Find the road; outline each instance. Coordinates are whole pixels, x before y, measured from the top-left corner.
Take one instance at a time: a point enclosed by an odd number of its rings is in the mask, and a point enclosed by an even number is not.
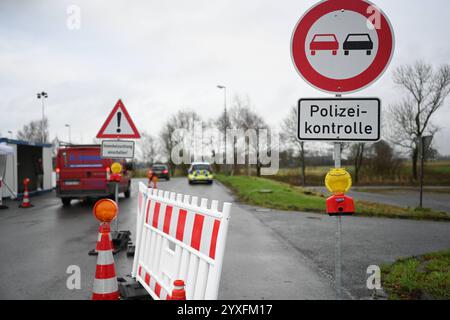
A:
[[[333,278],[334,219],[323,215],[275,211],[263,212],[257,208],[234,203],[233,205],[222,276],[219,299],[334,299]],[[0,251],[2,255],[0,266],[1,278],[0,299],[89,299],[95,270],[96,258],[87,254],[95,245],[99,226],[92,214],[93,203],[74,201],[70,208],[63,208],[53,192],[41,196],[30,198],[35,207],[28,209],[19,209],[16,202],[7,201],[11,209],[0,211]],[[368,265],[393,261],[399,256],[407,256],[450,247],[450,224],[441,222],[423,222],[352,217],[344,221],[343,256],[344,263],[343,276],[345,298],[365,298],[370,294],[365,287],[365,271]],[[190,186],[185,179],[174,179],[159,184],[160,189],[205,197],[217,200],[221,203],[234,201],[232,196],[221,184]],[[133,179],[133,190],[131,199],[120,199],[120,230],[130,230],[134,235],[137,181]],[[67,275],[66,270],[69,265],[79,266],[81,271],[81,290],[69,290],[66,286]],[[122,252],[115,256],[118,277],[130,273],[132,260]]]
[[[364,192],[353,190],[351,190],[348,194],[356,199],[370,202],[374,202],[397,206],[414,208],[419,206],[419,190],[410,188],[400,188],[396,191],[394,187],[386,187],[384,191],[382,187],[364,187]],[[446,212],[450,215],[450,193],[442,193],[432,192],[432,188],[428,188],[424,193],[423,200],[423,206],[438,211]],[[311,187],[309,188],[324,194],[329,194],[325,187]],[[371,188],[376,189],[374,192],[370,192]],[[439,189],[448,189],[444,187]]]

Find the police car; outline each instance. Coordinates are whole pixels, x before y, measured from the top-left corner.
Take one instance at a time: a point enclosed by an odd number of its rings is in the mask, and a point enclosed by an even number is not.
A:
[[[203,183],[212,184],[214,178],[212,170],[210,164],[206,162],[196,162],[192,163],[188,171],[188,178],[189,184],[199,183]]]

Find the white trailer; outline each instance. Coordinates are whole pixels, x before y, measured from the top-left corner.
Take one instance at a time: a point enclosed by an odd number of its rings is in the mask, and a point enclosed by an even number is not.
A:
[[[53,173],[52,154],[52,144],[43,144],[5,138],[0,138],[0,144],[9,150],[8,154],[1,155],[0,164],[0,174],[3,178],[4,184],[9,187],[1,188],[1,192],[0,196],[4,198],[12,198],[23,193],[23,181],[26,177],[30,179],[29,190],[31,194],[43,191],[49,191],[53,189],[52,177]],[[36,169],[38,158],[42,159],[43,178],[42,190],[38,190]]]

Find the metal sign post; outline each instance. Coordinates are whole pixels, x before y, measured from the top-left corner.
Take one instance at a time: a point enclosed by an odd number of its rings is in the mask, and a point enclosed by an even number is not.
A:
[[[119,182],[115,182],[115,201],[118,207],[119,201]],[[117,214],[116,219],[116,224],[115,222],[116,230],[116,234],[118,234],[119,222],[119,214]]]
[[[342,264],[341,255],[342,245],[341,241],[342,231],[342,225],[341,214],[336,217],[336,234],[335,257],[335,285],[336,299],[341,301],[342,297],[342,286],[341,282]],[[339,142],[334,142],[334,154],[335,168],[341,168],[341,146]]]
[[[134,158],[135,142],[122,140],[123,139],[140,139],[140,135],[131,117],[121,99],[119,99],[110,113],[95,138],[102,139],[110,138],[115,140],[103,140],[101,147],[101,157],[109,159],[121,159]],[[116,215],[115,231],[111,233],[114,250],[113,254],[130,246],[130,238],[131,232],[123,230],[119,232],[119,214]],[[122,167],[120,163],[116,162],[111,165],[112,173],[109,182],[114,184],[114,197],[116,205],[119,206],[119,184],[121,179]],[[96,254],[94,249],[90,254]],[[129,188],[124,192],[130,192]]]

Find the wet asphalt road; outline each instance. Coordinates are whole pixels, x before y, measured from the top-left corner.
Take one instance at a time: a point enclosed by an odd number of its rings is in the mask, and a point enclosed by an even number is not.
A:
[[[219,298],[224,299],[334,299],[332,276],[334,268],[334,218],[316,214],[271,211],[263,213],[251,206],[233,204]],[[64,208],[52,192],[30,200],[36,206],[30,209],[17,209],[18,202],[7,201],[11,209],[0,211],[0,281],[0,299],[89,299],[95,270],[96,257],[88,256],[88,251],[95,247],[98,225],[92,214],[93,203],[74,201],[70,208]],[[426,222],[352,217],[343,222],[343,282],[347,298],[365,298],[370,294],[365,287],[367,265],[393,261],[400,256],[407,256],[450,247],[450,224],[442,222]],[[222,203],[234,201],[231,195],[221,184],[189,186],[186,179],[173,179],[168,182],[161,181],[159,188],[218,200]],[[136,186],[130,199],[120,198],[120,229],[135,232]],[[68,290],[66,286],[67,275],[66,270],[69,265],[78,265],[81,270],[81,290]],[[118,276],[123,276],[130,273],[132,260],[123,253],[118,253],[115,257]],[[134,185],[139,181],[133,180]]]

